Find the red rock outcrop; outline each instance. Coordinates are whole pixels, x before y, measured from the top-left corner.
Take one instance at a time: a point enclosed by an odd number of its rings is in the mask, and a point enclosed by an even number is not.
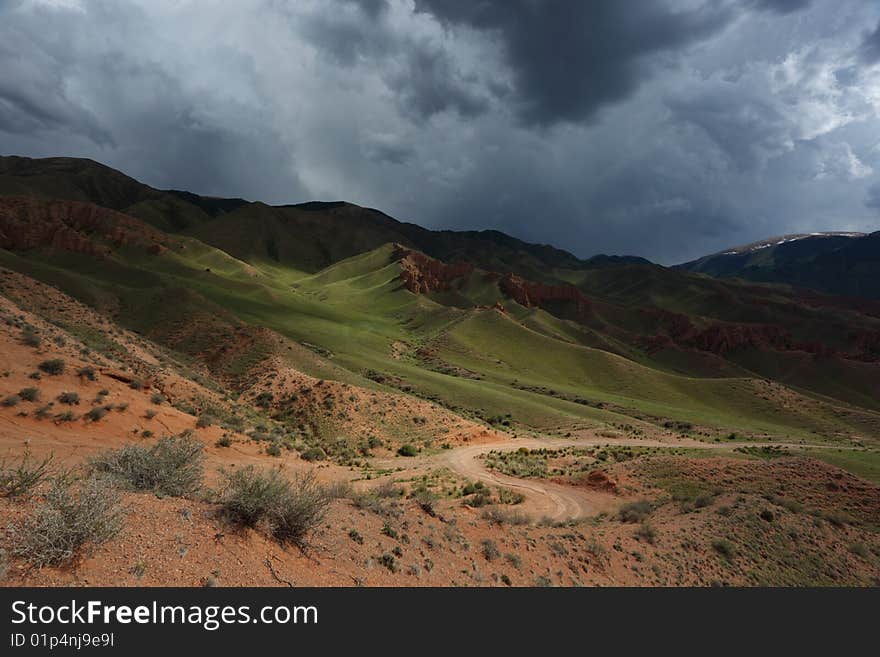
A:
[[[400,275],[407,289],[416,294],[451,289],[454,282],[467,276],[475,269],[471,263],[446,263],[428,256],[420,252],[399,247],[395,255],[399,260],[403,268]]]
[[[135,245],[146,248],[152,253],[158,253],[167,247],[168,237],[141,221],[120,213],[88,203],[62,200],[48,200],[18,197],[2,197],[0,201],[0,248],[11,250],[27,250],[37,248],[47,248],[64,250],[98,256],[109,253],[112,246],[118,247]]]
[[[774,325],[752,324],[716,324],[706,328],[687,340],[688,345],[701,350],[721,355],[733,350],[741,348],[751,348],[781,350],[792,350],[794,346],[791,334],[783,328]]]
[[[517,275],[509,273],[502,276],[499,281],[499,286],[502,292],[513,299],[518,303],[526,307],[542,307],[549,303],[563,302],[573,304],[577,315],[582,316],[587,314],[591,308],[591,303],[578,288],[571,285],[548,285],[527,280]]]

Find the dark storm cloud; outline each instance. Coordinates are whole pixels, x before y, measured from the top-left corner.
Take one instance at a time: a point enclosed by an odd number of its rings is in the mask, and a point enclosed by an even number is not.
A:
[[[213,109],[210,89],[200,96],[186,89],[181,78],[141,51],[142,25],[148,17],[136,8],[95,0],[81,8],[28,6],[24,1],[0,9],[0,58],[5,73],[0,78],[0,133],[6,133],[5,144],[24,144],[37,155],[85,155],[105,162],[158,187],[186,188],[208,194],[239,194],[280,200],[275,182],[268,184],[268,174],[290,169],[291,156],[269,129],[245,120],[246,109],[227,106],[221,116]],[[248,61],[232,56],[225,63],[233,75],[245,75]],[[100,39],[104,46],[94,47],[91,31],[100,28],[114,35]],[[291,193],[303,192],[294,173],[286,181]]]
[[[807,8],[811,4],[812,0],[753,0],[752,4],[755,8],[773,11],[782,14],[787,14]]]
[[[868,190],[865,200],[866,207],[880,212],[880,181],[871,186]]]
[[[319,51],[340,65],[350,68],[360,64],[367,64],[381,71],[381,76],[392,91],[399,106],[413,118],[424,120],[442,112],[453,111],[465,117],[472,117],[488,110],[487,92],[483,91],[478,79],[459,70],[449,53],[430,40],[398,32],[386,20],[387,3],[364,0],[343,0],[342,6],[357,7],[359,12],[320,12],[309,16],[304,20],[297,13],[290,17],[291,22]]]
[[[860,55],[864,62],[870,65],[880,62],[880,23],[878,23],[876,28],[868,34],[866,34],[860,48]]]
[[[435,228],[498,229],[532,241],[553,243],[586,257],[598,252],[632,253],[670,264],[783,232],[876,229],[880,196],[880,6],[868,0],[838,3],[797,0],[654,0],[650,2],[533,0],[239,0],[0,0],[0,149],[4,154],[90,156],[156,186],[276,202],[342,198]]]
[[[691,10],[672,11],[660,3],[641,3],[635,12],[631,4],[617,0],[572,3],[565,0],[538,2],[531,0],[416,0],[416,9],[432,14],[446,23],[485,30],[501,41],[509,64],[514,73],[519,115],[528,123],[546,125],[561,121],[577,122],[590,118],[600,107],[628,97],[653,70],[646,58],[676,50],[708,37],[728,23],[732,15],[730,10],[713,2]]]

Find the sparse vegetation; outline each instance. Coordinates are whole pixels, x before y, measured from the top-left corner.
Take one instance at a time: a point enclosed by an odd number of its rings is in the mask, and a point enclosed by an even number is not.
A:
[[[57,398],[57,401],[63,404],[70,405],[78,405],[80,402],[80,397],[78,393],[73,391],[70,391],[61,393]]]
[[[38,365],[38,369],[50,375],[59,375],[64,373],[66,367],[64,360],[55,358],[43,361]]]
[[[89,410],[85,415],[86,419],[92,422],[96,422],[102,419],[106,416],[107,412],[107,408],[102,406],[96,406]]]
[[[52,455],[39,459],[35,459],[28,450],[22,456],[14,460],[9,460],[5,457],[0,463],[0,495],[13,498],[28,495],[49,475],[53,459]]]
[[[289,542],[303,547],[306,543],[306,537],[323,519],[332,501],[326,490],[317,483],[313,473],[296,477],[292,481],[285,478],[276,470],[264,472],[249,466],[235,471],[223,473],[225,479],[221,497],[221,503],[225,516],[234,523],[252,527],[261,522],[265,522],[273,536],[281,542]]]
[[[490,539],[485,539],[481,541],[481,553],[487,561],[493,561],[501,556],[501,554],[495,542]]]
[[[653,512],[653,506],[651,502],[647,500],[642,500],[625,504],[619,509],[618,514],[620,521],[628,523],[637,523],[642,522]]]
[[[27,387],[22,389],[18,392],[18,396],[23,400],[29,402],[34,402],[39,401],[40,396],[40,392],[38,388],[32,387]]]
[[[203,470],[203,444],[188,435],[162,438],[152,446],[131,444],[115,450],[106,451],[91,459],[92,468],[97,472],[108,475],[118,482],[135,490],[151,490],[158,494],[177,497],[184,497],[197,491],[201,485]]]
[[[408,443],[403,445],[398,448],[397,453],[399,456],[408,457],[413,457],[418,455],[418,450],[413,444]]]
[[[97,381],[97,374],[95,368],[91,366],[84,366],[77,371],[77,376],[82,379],[86,379],[90,381]]]
[[[118,496],[102,479],[92,477],[79,480],[67,476],[56,478],[42,503],[27,517],[13,525],[13,542],[12,553],[38,567],[64,562],[72,558],[88,543],[101,543],[113,537],[121,528],[123,515]]]

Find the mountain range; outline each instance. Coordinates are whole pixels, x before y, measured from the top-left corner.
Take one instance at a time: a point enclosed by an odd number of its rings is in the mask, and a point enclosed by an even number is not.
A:
[[[853,232],[832,232],[786,235],[739,247],[733,248],[680,265],[680,269],[722,278],[737,278],[759,282],[778,283],[813,289],[830,294],[880,299],[880,231],[868,234]]]
[[[111,316],[122,325],[190,357],[202,357],[212,335],[241,323],[268,328],[324,354],[342,379],[402,388],[468,415],[485,418],[508,416],[526,426],[550,426],[572,421],[671,421],[773,434],[874,434],[880,425],[880,301],[829,295],[802,288],[696,275],[692,270],[726,276],[734,271],[711,263],[772,257],[777,264],[819,259],[863,272],[871,265],[853,265],[854,254],[869,253],[876,235],[803,237],[668,269],[639,258],[600,256],[585,260],[551,246],[530,244],[495,231],[432,231],[347,202],[315,202],[282,206],[154,189],[90,160],[5,157],[0,164],[0,264],[50,284]],[[798,400],[781,409],[773,396],[784,390]]]
[[[671,269],[637,257],[576,255],[492,231],[434,231],[343,201],[277,205],[153,188],[101,164],[85,159],[2,157],[0,172],[0,525],[0,581],[5,585],[524,585],[870,585],[880,578],[880,300],[870,297],[875,235],[786,236]],[[81,516],[97,519],[82,532]]]

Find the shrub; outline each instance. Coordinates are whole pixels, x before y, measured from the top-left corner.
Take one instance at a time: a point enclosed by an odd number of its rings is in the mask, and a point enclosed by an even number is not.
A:
[[[61,375],[65,370],[65,362],[61,359],[52,359],[41,362],[38,366],[39,370],[51,375]]]
[[[279,442],[274,442],[266,447],[266,454],[275,457],[280,457],[282,452],[281,451],[281,446]]]
[[[488,561],[493,561],[501,555],[494,541],[490,539],[484,539],[481,543],[481,552],[484,558]]]
[[[17,497],[26,495],[44,480],[48,474],[53,457],[51,455],[40,460],[33,459],[28,450],[16,462],[8,463],[5,458],[0,463],[0,493],[7,497]]]
[[[147,409],[144,414],[145,419],[150,420],[154,418],[157,414],[157,413],[158,412],[153,409]]]
[[[61,403],[69,405],[78,405],[80,402],[80,397],[78,393],[70,391],[61,393],[56,399]]]
[[[712,542],[712,547],[722,556],[729,561],[735,557],[737,553],[736,547],[729,540],[723,539],[717,539]]]
[[[378,558],[378,563],[383,566],[387,568],[391,573],[397,573],[400,569],[399,565],[396,558],[392,554],[388,553],[385,553]]]
[[[89,542],[100,543],[113,537],[121,528],[123,511],[120,505],[118,496],[104,481],[94,478],[76,481],[67,476],[55,480],[44,501],[33,514],[13,526],[13,542],[12,553],[25,559],[37,567],[64,562],[72,557]]]
[[[90,366],[84,366],[77,371],[78,377],[87,379],[91,381],[97,381],[97,375],[94,367]]]
[[[38,388],[32,387],[24,388],[18,392],[18,396],[23,400],[30,402],[34,402],[38,401],[40,396],[40,392]]]
[[[348,534],[352,541],[362,545],[364,543],[364,539],[362,535],[355,529],[350,529]]]
[[[154,434],[154,432],[150,430],[145,430],[141,432],[142,437],[146,439],[152,438]]]
[[[134,390],[139,390],[143,389],[144,385],[144,384],[141,380],[137,379],[132,379],[129,383],[129,387]]]
[[[870,558],[870,550],[862,543],[852,543],[849,548],[852,553],[866,560]]]
[[[52,408],[51,404],[45,405],[40,407],[35,413],[35,418],[41,420],[48,418],[50,416]]]
[[[653,545],[656,540],[656,531],[652,525],[647,522],[643,522],[635,533],[636,538]]]
[[[498,525],[524,525],[529,523],[529,518],[520,512],[495,507],[484,510],[482,514],[483,519]]]
[[[126,411],[129,407],[129,403],[127,402],[124,402],[120,403],[115,406],[115,410],[118,412],[122,412]]]
[[[213,425],[215,421],[211,415],[207,414],[201,414],[198,418],[196,424],[196,428],[205,428],[209,427]]]
[[[278,471],[260,472],[250,466],[225,474],[226,479],[221,498],[224,513],[230,520],[248,526],[253,526],[264,520],[274,537],[282,543],[288,542],[304,547],[306,535],[322,521],[332,501],[326,490],[317,483],[313,473],[297,477],[292,481],[285,479]]]
[[[232,443],[232,437],[228,434],[224,434],[216,441],[215,445],[218,447],[230,447]]]
[[[27,326],[22,331],[21,339],[24,344],[31,347],[39,347],[42,341],[42,340],[33,327]]]
[[[73,412],[68,410],[63,412],[56,415],[54,419],[56,423],[61,423],[72,422],[78,418]]]
[[[22,398],[18,395],[9,395],[3,399],[1,403],[5,407],[13,407],[19,404]]]
[[[151,396],[151,403],[156,405],[160,405],[164,403],[166,399],[161,393],[153,393]]]
[[[286,495],[290,487],[290,483],[274,470],[265,473],[257,470],[251,465],[229,473],[223,472],[225,480],[221,497],[224,514],[235,523],[251,527],[270,516],[277,501]]]
[[[498,488],[498,500],[500,504],[513,505],[521,504],[525,499],[525,497],[522,493],[516,492],[506,488]]]
[[[159,494],[177,497],[183,497],[196,491],[201,485],[204,455],[202,442],[187,436],[164,437],[155,444],[149,447],[142,445],[131,444],[115,450],[106,451],[91,459],[92,467],[98,472],[106,473],[119,482],[127,485],[136,490],[151,490]]]
[[[327,456],[325,451],[320,447],[312,447],[301,453],[301,459],[311,462],[325,460]]]
[[[273,535],[282,543],[289,542],[304,547],[306,534],[318,525],[324,518],[332,500],[317,482],[312,473],[294,480],[290,493],[286,498],[282,499],[274,514],[272,521]]]
[[[618,514],[621,521],[629,523],[641,522],[653,511],[653,507],[650,501],[646,500],[634,502],[625,504],[619,509]]]
[[[107,415],[107,409],[102,406],[92,407],[92,409],[86,413],[86,417],[89,421],[96,422],[100,420]]]
[[[430,516],[434,517],[436,513],[435,505],[437,501],[438,497],[436,494],[426,489],[422,489],[415,492],[413,498],[421,509]]]
[[[418,453],[418,449],[414,445],[407,443],[398,448],[397,453],[399,456],[406,457],[415,457]]]

